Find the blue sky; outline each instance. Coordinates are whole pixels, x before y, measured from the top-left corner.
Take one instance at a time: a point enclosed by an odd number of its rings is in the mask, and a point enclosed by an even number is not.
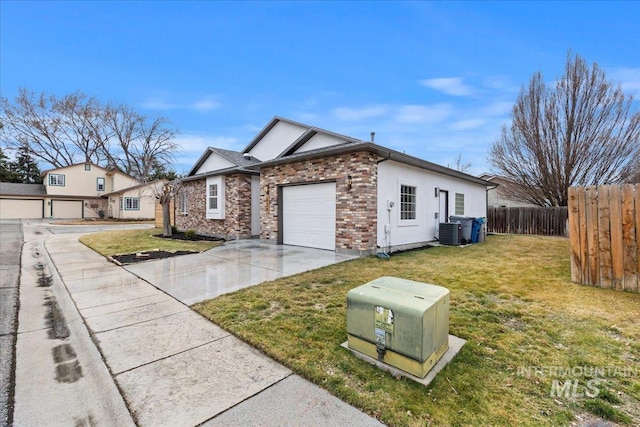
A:
[[[186,173],[208,145],[240,150],[275,114],[367,141],[372,130],[379,144],[444,165],[453,165],[458,154],[472,165],[471,173],[479,174],[488,170],[486,151],[499,134],[501,126],[509,123],[510,111],[520,89],[539,70],[549,82],[562,74],[568,49],[603,67],[610,78],[622,84],[625,91],[640,99],[640,2],[381,2],[247,2],[96,2],[65,1],[27,2],[0,1],[0,90],[3,97],[13,98],[20,87],[62,95],[79,90],[105,101],[125,102],[149,117],[166,116],[179,131],[177,141],[183,149],[176,157],[175,171]]]

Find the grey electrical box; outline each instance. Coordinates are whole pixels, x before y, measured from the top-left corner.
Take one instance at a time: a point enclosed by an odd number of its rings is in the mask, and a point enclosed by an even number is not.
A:
[[[460,245],[462,237],[462,227],[460,223],[456,222],[451,222],[447,223],[439,223],[439,243],[446,245]]]
[[[360,352],[423,379],[448,349],[449,319],[449,290],[444,287],[392,277],[382,277],[347,292],[347,320],[348,348]]]

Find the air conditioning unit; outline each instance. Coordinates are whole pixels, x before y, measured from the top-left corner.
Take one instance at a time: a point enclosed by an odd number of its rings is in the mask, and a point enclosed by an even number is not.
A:
[[[439,243],[446,245],[460,245],[462,237],[462,225],[458,222],[450,222],[446,223],[439,223]]]

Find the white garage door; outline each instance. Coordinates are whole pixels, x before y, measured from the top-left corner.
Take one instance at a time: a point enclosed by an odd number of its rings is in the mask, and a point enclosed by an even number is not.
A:
[[[83,201],[52,200],[52,214],[53,218],[58,219],[68,219],[83,218]]]
[[[9,199],[0,199],[0,219],[43,219],[43,210],[44,200],[31,200]]]
[[[284,187],[282,195],[283,199],[283,243],[286,244],[324,249],[335,250],[336,226],[336,192],[335,183],[323,183],[297,186]]]

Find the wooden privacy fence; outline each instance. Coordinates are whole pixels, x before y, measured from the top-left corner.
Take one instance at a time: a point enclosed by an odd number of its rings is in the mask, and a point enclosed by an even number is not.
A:
[[[526,234],[561,236],[566,236],[567,212],[567,207],[490,207],[487,211],[487,231],[497,233]]]
[[[621,185],[578,187],[569,187],[569,223],[571,251],[571,271],[572,281],[601,287],[635,292],[639,292],[640,258],[638,251],[638,238],[640,234],[640,184],[633,185]]]
[[[159,203],[155,203],[155,228],[162,228],[163,224],[162,205]],[[174,201],[173,198],[170,202],[170,223],[172,226],[175,225],[175,208]]]

